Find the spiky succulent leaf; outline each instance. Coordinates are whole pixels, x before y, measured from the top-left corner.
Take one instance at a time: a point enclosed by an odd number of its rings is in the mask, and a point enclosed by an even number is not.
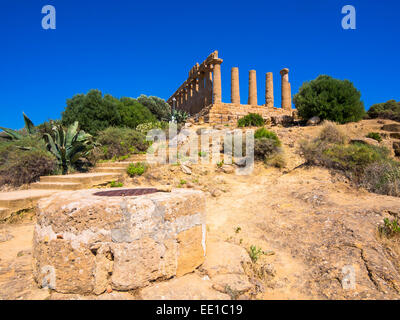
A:
[[[23,136],[21,134],[14,130],[2,127],[0,127],[0,129],[1,129],[13,140],[19,140],[23,138]]]
[[[32,121],[27,117],[25,113],[23,113],[24,120],[25,124],[25,128],[28,133],[29,134],[33,134],[37,133],[37,130],[34,125]]]

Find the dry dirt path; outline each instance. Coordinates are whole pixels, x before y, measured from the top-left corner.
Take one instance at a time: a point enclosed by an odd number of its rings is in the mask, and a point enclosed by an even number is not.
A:
[[[246,248],[255,245],[266,251],[275,251],[274,255],[264,257],[264,262],[274,270],[275,276],[267,281],[264,293],[258,297],[266,299],[392,299],[400,297],[400,259],[398,245],[380,239],[377,234],[377,224],[382,222],[383,218],[400,213],[400,199],[396,198],[371,194],[361,190],[354,189],[343,182],[337,181],[326,170],[314,168],[310,169],[301,168],[280,176],[274,169],[263,169],[254,176],[242,177],[230,176],[224,179],[231,187],[229,194],[208,202],[208,223],[210,230],[210,241],[226,241],[241,245]],[[342,269],[346,265],[355,269],[355,290],[343,290],[342,285]]]

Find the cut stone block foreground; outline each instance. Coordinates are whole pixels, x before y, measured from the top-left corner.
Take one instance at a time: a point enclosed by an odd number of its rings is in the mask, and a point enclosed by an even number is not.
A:
[[[111,194],[99,195],[99,189],[59,193],[45,199],[40,200],[37,221],[35,228],[33,250],[34,276],[40,287],[50,287],[58,292],[67,293],[102,294],[106,289],[129,290],[145,287],[155,280],[161,280],[189,273],[202,264],[205,257],[206,239],[205,216],[205,195],[200,191],[181,189],[174,189],[170,192],[160,192],[154,189],[145,189],[149,194],[134,196],[128,195],[129,189],[113,189]],[[125,195],[115,195],[116,191],[122,191]]]

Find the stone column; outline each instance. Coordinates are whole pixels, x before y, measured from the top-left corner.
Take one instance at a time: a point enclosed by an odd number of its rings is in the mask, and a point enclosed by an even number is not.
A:
[[[191,113],[191,111],[193,100],[193,88],[192,83],[189,82],[187,85],[188,91],[188,104],[186,109],[188,113]]]
[[[236,104],[240,104],[240,99],[239,80],[239,71],[237,67],[235,67],[231,69],[231,103]]]
[[[221,78],[221,63],[217,60],[219,59],[215,59],[215,62],[213,70],[213,104],[221,103],[222,101],[222,97]]]
[[[273,108],[274,104],[273,84],[273,74],[272,72],[268,72],[267,74],[266,72],[266,78],[265,97],[265,106],[268,108]]]
[[[248,105],[257,105],[257,88],[256,75],[256,71],[254,70],[250,70],[249,73],[249,88]]]
[[[205,105],[205,90],[204,81],[205,75],[202,71],[199,75],[199,81],[198,79],[199,87],[199,99],[200,108],[203,108]]]
[[[281,99],[281,103],[282,109],[290,110],[292,109],[291,102],[291,87],[289,81],[288,72],[289,74],[289,69],[285,68],[280,71],[281,77],[281,95],[282,95]]]
[[[183,103],[182,110],[186,110],[187,109],[188,101],[188,92],[186,87],[184,87],[183,90]]]
[[[207,69],[206,73],[205,82],[205,100],[206,106],[212,104],[212,73],[211,69]]]

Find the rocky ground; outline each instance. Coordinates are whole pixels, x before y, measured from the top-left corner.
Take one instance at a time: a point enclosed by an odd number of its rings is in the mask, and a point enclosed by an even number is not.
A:
[[[247,176],[236,176],[228,165],[221,170],[212,165],[192,165],[189,171],[178,166],[168,165],[154,167],[142,177],[126,180],[124,186],[171,184],[176,187],[202,189],[207,195],[207,229],[208,233],[206,262],[195,272],[176,279],[155,283],[151,286],[135,292],[110,292],[94,297],[60,294],[37,288],[32,278],[31,249],[33,222],[25,221],[0,225],[0,299],[216,299],[400,299],[400,246],[398,240],[381,238],[376,229],[385,217],[400,216],[400,198],[372,194],[353,186],[339,174],[332,173],[325,169],[303,166],[303,160],[296,152],[300,140],[318,135],[319,127],[297,127],[287,128],[273,127],[283,142],[288,166],[282,169],[266,168],[261,163],[257,164],[253,173]],[[344,126],[351,138],[361,138],[371,131],[378,131],[382,124],[374,119]],[[356,288],[348,289],[342,284],[345,278],[344,267],[354,270]],[[252,245],[262,250],[256,263],[250,259],[249,249]],[[392,142],[386,139],[381,143],[390,147]]]

